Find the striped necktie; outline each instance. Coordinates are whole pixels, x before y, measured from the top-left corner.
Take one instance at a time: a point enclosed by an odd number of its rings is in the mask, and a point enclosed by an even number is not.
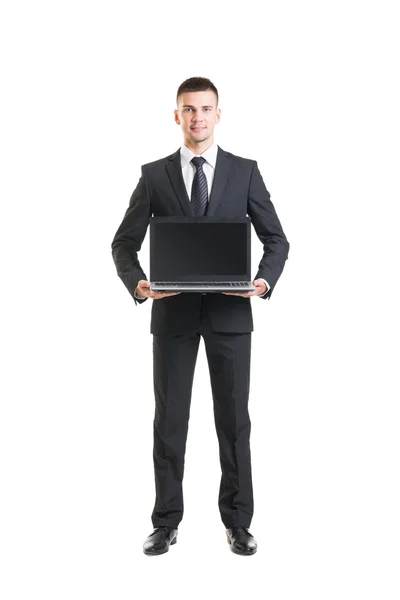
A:
[[[203,164],[205,161],[205,157],[193,157],[191,161],[196,166],[196,172],[193,181],[191,191],[191,202],[193,214],[195,216],[204,216],[206,210],[208,199],[208,193],[207,180],[203,168]]]

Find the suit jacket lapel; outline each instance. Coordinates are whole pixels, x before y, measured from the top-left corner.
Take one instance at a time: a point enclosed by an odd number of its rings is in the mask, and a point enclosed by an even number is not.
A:
[[[210,216],[214,215],[221,199],[226,185],[231,163],[228,153],[223,150],[218,146],[217,158],[212,188],[210,193],[206,216]],[[190,200],[188,196],[183,178],[180,157],[180,148],[175,153],[168,158],[166,165],[167,174],[184,213],[188,216],[193,216]]]
[[[213,216],[222,198],[227,182],[231,165],[230,155],[218,146],[218,150],[213,182],[213,183],[206,212],[206,216]]]
[[[193,216],[191,208],[190,200],[188,196],[183,178],[180,157],[180,147],[174,154],[168,157],[166,165],[166,170],[172,186],[179,201],[183,211],[188,216]]]

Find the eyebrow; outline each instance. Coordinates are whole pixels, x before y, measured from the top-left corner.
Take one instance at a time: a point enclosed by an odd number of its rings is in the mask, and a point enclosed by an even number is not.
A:
[[[182,108],[188,107],[195,108],[193,105],[183,105]],[[214,108],[210,105],[203,105],[202,108],[208,107],[209,108]]]

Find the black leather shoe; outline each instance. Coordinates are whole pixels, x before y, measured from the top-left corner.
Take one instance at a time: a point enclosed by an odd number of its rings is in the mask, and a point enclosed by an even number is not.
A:
[[[237,554],[244,555],[250,555],[254,554],[257,550],[257,543],[253,536],[250,533],[247,528],[239,526],[226,529],[228,542],[230,546],[231,551]]]
[[[143,545],[143,550],[145,554],[150,555],[157,555],[165,553],[169,551],[169,546],[175,544],[177,541],[177,529],[172,528],[167,526],[162,526],[160,527],[156,527],[153,532],[146,539]]]

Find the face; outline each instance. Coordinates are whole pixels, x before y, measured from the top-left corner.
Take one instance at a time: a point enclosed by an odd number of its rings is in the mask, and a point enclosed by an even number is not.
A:
[[[184,140],[187,145],[195,145],[208,140],[211,146],[214,140],[213,134],[215,125],[219,122],[220,118],[221,110],[216,107],[217,101],[216,95],[212,90],[207,91],[191,92],[186,92],[178,98],[178,108],[174,111],[176,123],[181,126],[184,136]]]

